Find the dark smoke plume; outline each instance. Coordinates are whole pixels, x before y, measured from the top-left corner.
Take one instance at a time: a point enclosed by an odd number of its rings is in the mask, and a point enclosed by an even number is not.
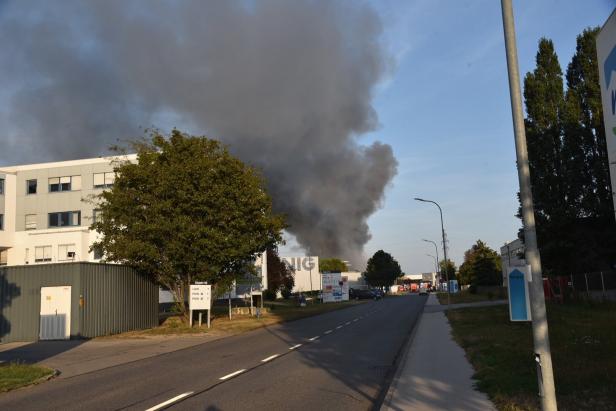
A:
[[[67,159],[101,155],[116,139],[139,135],[138,126],[170,126],[224,140],[236,155],[263,170],[277,210],[287,214],[291,232],[310,253],[362,261],[361,250],[370,237],[366,219],[379,207],[384,191],[396,172],[396,161],[389,146],[378,143],[362,147],[356,137],[377,127],[377,116],[371,104],[373,89],[388,68],[389,60],[380,43],[381,27],[377,13],[358,2],[280,0],[167,2],[157,1],[26,1],[0,2],[0,71],[3,77],[0,92],[0,123],[3,135],[0,164]]]

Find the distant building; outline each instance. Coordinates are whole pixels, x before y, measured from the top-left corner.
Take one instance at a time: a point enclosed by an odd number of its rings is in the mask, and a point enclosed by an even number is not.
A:
[[[501,263],[502,267],[503,283],[506,287],[507,281],[507,274],[510,267],[521,266],[526,266],[526,261],[524,257],[525,249],[523,242],[519,239],[516,239],[503,245],[500,250]]]

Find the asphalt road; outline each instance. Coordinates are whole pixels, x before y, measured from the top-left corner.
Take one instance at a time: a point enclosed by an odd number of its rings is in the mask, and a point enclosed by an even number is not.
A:
[[[211,342],[181,350],[69,378],[58,379],[39,385],[0,395],[0,409],[31,410],[155,410],[168,408],[174,410],[265,410],[288,409],[351,410],[372,409],[381,401],[397,355],[410,333],[426,300],[418,296],[402,296],[376,301]]]

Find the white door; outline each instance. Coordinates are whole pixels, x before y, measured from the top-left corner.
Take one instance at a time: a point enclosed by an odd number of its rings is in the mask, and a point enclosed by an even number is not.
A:
[[[40,340],[49,340],[70,339],[70,333],[71,295],[71,286],[60,286],[58,287],[41,287],[41,294],[40,329]]]

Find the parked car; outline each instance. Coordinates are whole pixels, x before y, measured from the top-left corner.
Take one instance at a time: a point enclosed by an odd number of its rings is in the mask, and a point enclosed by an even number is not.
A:
[[[384,292],[381,288],[376,288],[372,289],[373,294],[375,295],[376,299],[380,299],[384,297],[385,293]]]
[[[373,291],[374,290],[368,289],[351,289],[353,288],[349,289],[349,298],[358,300],[361,299],[379,299],[382,297]]]
[[[420,287],[419,290],[419,295],[428,295],[428,292],[426,288],[424,287]]]

